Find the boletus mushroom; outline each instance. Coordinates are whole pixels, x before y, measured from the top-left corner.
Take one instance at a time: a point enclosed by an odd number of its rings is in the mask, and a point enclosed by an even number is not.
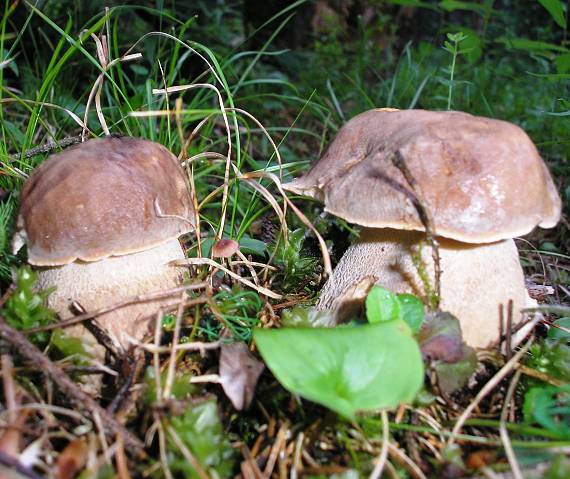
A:
[[[414,202],[419,201],[431,215],[433,233],[439,243],[441,275],[440,307],[459,317],[466,343],[476,347],[485,347],[499,336],[499,307],[513,301],[515,323],[521,315],[519,310],[533,304],[527,293],[515,243],[512,238],[529,233],[537,226],[550,229],[559,221],[561,202],[548,170],[531,140],[521,128],[510,123],[453,111],[395,110],[375,109],[356,116],[342,127],[326,151],[306,175],[283,186],[289,191],[315,198],[323,202],[326,211],[363,227],[359,239],[347,250],[321,292],[317,307],[335,309],[338,322],[363,300],[366,282],[377,283],[397,293],[409,292],[422,296],[427,294],[419,270],[433,280],[434,265],[430,246],[423,241],[425,228]],[[393,160],[396,155],[403,161],[415,184],[411,186],[403,171]]]
[[[34,171],[23,186],[14,247],[15,251],[26,243],[29,261],[38,271],[38,288],[56,288],[48,299],[48,305],[65,317],[69,317],[72,303],[76,302],[90,312],[136,296],[172,288],[180,284],[183,268],[170,266],[170,262],[184,258],[185,254],[178,240],[179,236],[194,229],[195,213],[185,176],[176,158],[164,147],[151,141],[128,137],[108,137],[89,140],[50,157]],[[145,301],[112,311],[97,318],[97,323],[122,346],[126,346],[128,336],[140,339],[147,331],[148,317],[158,310],[160,301]],[[72,334],[81,335],[77,327]]]

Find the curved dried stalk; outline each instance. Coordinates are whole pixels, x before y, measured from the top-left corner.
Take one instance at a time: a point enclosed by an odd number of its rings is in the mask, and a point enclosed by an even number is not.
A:
[[[238,281],[253,289],[259,293],[274,299],[281,299],[283,296],[261,286],[256,286],[255,284],[226,268],[217,262],[209,258],[188,258],[183,260],[175,260],[172,264],[177,266],[198,265],[206,265],[211,266],[220,270],[227,274]]]
[[[520,360],[529,349],[535,339],[532,336],[527,343],[491,378],[479,392],[474,399],[463,412],[456,422],[447,443],[447,448],[453,445],[459,433],[466,421],[474,410],[484,398],[488,394],[514,369]]]

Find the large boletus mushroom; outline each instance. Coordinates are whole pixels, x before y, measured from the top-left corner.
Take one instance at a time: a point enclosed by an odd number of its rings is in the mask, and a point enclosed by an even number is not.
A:
[[[185,255],[177,237],[194,229],[195,212],[184,174],[176,158],[164,147],[154,142],[128,137],[107,137],[87,141],[50,157],[34,171],[23,187],[14,248],[27,244],[28,260],[38,271],[39,288],[55,287],[55,291],[49,296],[48,305],[65,317],[69,317],[71,304],[75,301],[88,311],[96,310],[137,295],[168,289],[179,285],[183,269],[168,265],[171,261],[183,259]],[[128,336],[140,338],[147,332],[147,322],[142,322],[159,309],[158,301],[148,301],[121,308],[98,317],[97,322],[124,347]]]
[[[561,202],[550,175],[531,140],[522,129],[510,123],[452,111],[394,110],[375,109],[356,116],[341,129],[324,154],[306,175],[284,186],[287,190],[324,201],[326,211],[364,227],[358,241],[349,248],[322,290],[317,307],[336,309],[339,316],[351,311],[350,305],[358,302],[357,292],[364,289],[357,286],[371,280],[396,292],[408,292],[424,295],[426,291],[418,273],[417,258],[423,258],[425,270],[432,279],[434,267],[430,247],[424,243],[424,227],[413,199],[419,200],[431,216],[433,231],[440,245],[441,287],[441,307],[460,318],[465,339],[472,346],[484,347],[498,337],[499,307],[513,301],[515,322],[520,316],[520,309],[532,304],[524,285],[524,279],[513,238],[528,233],[536,227],[551,228],[559,221]],[[402,171],[392,162],[396,154],[403,160],[415,183],[413,191]]]

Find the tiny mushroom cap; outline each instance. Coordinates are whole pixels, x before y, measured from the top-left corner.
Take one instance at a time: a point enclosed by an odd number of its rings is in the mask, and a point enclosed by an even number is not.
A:
[[[212,250],[212,256],[215,257],[228,258],[232,256],[239,251],[239,244],[237,241],[229,239],[221,239],[214,243]]]
[[[358,115],[342,127],[326,151],[306,175],[283,186],[286,190],[318,199],[324,203],[326,211],[364,227],[360,236],[348,249],[323,288],[316,306],[320,309],[333,309],[326,323],[343,321],[360,306],[370,285],[376,282],[398,293],[428,294],[414,259],[421,257],[424,270],[430,279],[436,276],[430,247],[423,244],[425,226],[418,210],[427,212],[432,233],[438,237],[440,260],[440,307],[459,317],[466,343],[484,348],[498,337],[499,307],[513,301],[516,323],[522,309],[534,305],[525,288],[523,274],[513,237],[529,233],[537,226],[547,228],[555,226],[561,215],[561,201],[549,172],[531,140],[521,128],[509,123],[453,111],[442,111],[375,109]]]
[[[38,266],[52,266],[68,264],[76,260],[91,262],[114,256],[119,256],[146,250],[162,244],[194,229],[195,213],[184,175],[175,156],[161,145],[143,139],[127,137],[108,137],[93,139],[52,156],[35,170],[23,187],[17,227],[18,238],[27,244],[29,263]]]
[[[70,318],[72,310],[84,310],[91,313],[124,302],[122,307],[97,316],[96,322],[114,341],[117,347],[128,349],[132,340],[142,340],[149,329],[149,318],[154,318],[159,308],[167,308],[171,297],[151,298],[144,295],[170,290],[179,286],[185,269],[171,264],[186,257],[178,240],[179,236],[194,229],[196,215],[184,173],[174,155],[161,145],[142,139],[126,137],[108,137],[89,140],[50,157],[32,173],[22,189],[20,211],[13,245],[15,250],[27,243],[29,262],[38,269],[38,289],[54,288],[46,303],[64,318]],[[80,325],[65,329],[67,333],[81,338],[84,347],[98,360],[103,360],[104,349]],[[99,388],[95,380],[92,385],[96,394]]]
[[[348,221],[367,227],[406,230],[424,230],[423,225],[412,202],[410,189],[402,173],[391,161],[398,151],[417,184],[417,191],[425,207],[431,213],[435,235],[470,243],[488,243],[527,234],[537,226],[548,228],[555,226],[561,215],[561,201],[550,175],[531,140],[521,128],[510,123],[453,111],[398,110],[376,109],[358,115],[342,127],[324,154],[306,175],[283,186],[286,190],[321,200],[327,211]]]

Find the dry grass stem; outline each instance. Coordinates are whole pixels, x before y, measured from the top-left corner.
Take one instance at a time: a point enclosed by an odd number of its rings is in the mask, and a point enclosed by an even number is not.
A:
[[[106,307],[70,318],[63,319],[55,323],[40,327],[32,328],[25,330],[24,334],[28,335],[34,333],[48,331],[61,328],[65,328],[82,322],[121,308],[137,303],[153,301],[177,295],[185,291],[192,291],[200,289],[204,289],[208,287],[208,283],[195,283],[174,288],[164,291],[159,291],[142,295],[138,295],[116,303],[110,306]]]
[[[177,344],[173,351],[179,352],[192,351],[198,351],[202,354],[208,350],[218,349],[221,344],[220,340],[213,342],[196,342]],[[132,341],[137,347],[153,354],[162,354],[169,353],[174,349],[169,346],[162,346],[155,344],[146,344],[136,341]]]
[[[506,425],[508,418],[508,414],[511,403],[512,400],[521,375],[521,370],[515,372],[508,389],[505,397],[500,419],[500,435],[503,445],[514,479],[524,479],[514,451],[508,432]]]
[[[272,180],[277,187],[285,202],[293,211],[302,222],[310,229],[317,239],[321,250],[325,273],[330,276],[332,273],[332,266],[328,249],[324,240],[313,224],[309,220],[294,204],[287,196],[281,185],[281,182],[278,177],[271,173],[265,172],[251,172],[243,174],[241,178],[245,179],[254,178],[259,178],[264,177]]]
[[[282,295],[277,294],[270,290],[261,286],[256,286],[255,284],[226,268],[217,262],[209,258],[188,258],[184,260],[179,260],[174,262],[175,265],[206,265],[211,266],[220,270],[227,274],[238,281],[255,290],[259,293],[274,299],[281,299]]]
[[[427,241],[430,245],[432,249],[432,254],[434,266],[434,287],[437,300],[436,309],[438,308],[441,294],[441,266],[439,248],[439,244],[435,236],[435,224],[429,210],[425,205],[418,190],[417,182],[409,169],[405,160],[398,149],[392,159],[393,165],[399,170],[410,187],[412,191],[412,202],[424,227]]]
[[[485,397],[515,368],[519,361],[530,348],[534,339],[532,336],[531,339],[505,364],[485,385],[479,392],[474,399],[458,418],[455,424],[447,444],[448,447],[454,444],[456,437],[466,421],[474,410],[482,400]]]
[[[201,479],[209,479],[208,474],[204,470],[191,452],[186,446],[180,438],[176,432],[171,426],[167,426],[167,430],[170,437],[188,462],[193,468]]]
[[[376,460],[375,466],[370,476],[369,475],[370,479],[379,479],[381,476],[385,466],[388,455],[389,441],[389,426],[388,417],[386,411],[382,409],[381,413],[382,429],[382,442],[380,454]]]
[[[163,399],[169,399],[174,381],[177,356],[176,348],[179,344],[180,333],[184,308],[184,301],[185,293],[183,293],[180,299],[180,305],[177,312],[171,345],[171,352],[168,365],[166,382],[163,394]]]

